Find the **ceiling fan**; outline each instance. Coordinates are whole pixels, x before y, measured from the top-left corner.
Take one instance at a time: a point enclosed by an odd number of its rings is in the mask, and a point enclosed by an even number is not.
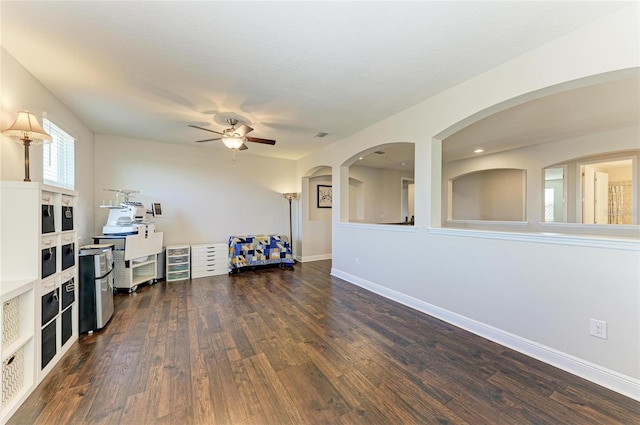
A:
[[[226,129],[221,132],[193,125],[189,125],[187,126],[218,134],[222,137],[201,140],[195,141],[198,143],[220,140],[230,149],[241,150],[249,149],[244,142],[253,142],[271,145],[275,145],[276,141],[274,140],[251,137],[245,135],[254,129],[244,124],[236,127],[238,120],[234,118],[229,118],[225,121],[232,127]]]

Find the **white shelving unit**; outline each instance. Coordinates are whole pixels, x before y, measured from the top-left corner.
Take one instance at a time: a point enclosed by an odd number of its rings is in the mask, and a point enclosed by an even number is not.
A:
[[[41,234],[40,275],[41,280],[36,289],[36,313],[38,328],[36,334],[37,347],[36,354],[39,382],[49,373],[78,337],[78,329],[77,288],[75,284],[77,277],[78,252],[75,218],[73,213],[77,192],[46,186],[41,186],[41,232],[45,231],[42,223],[46,218],[45,207],[53,212],[53,231]],[[53,272],[45,270],[49,251],[55,248],[55,267]],[[57,305],[57,312],[50,317],[43,316],[44,305],[53,310]]]
[[[4,424],[26,398],[35,386],[36,371],[34,349],[35,344],[34,337],[34,308],[35,304],[34,295],[35,281],[25,280],[7,282],[3,281],[0,291],[0,299],[2,307],[2,313],[0,317],[0,326],[2,337],[2,343],[0,347],[0,356],[2,363],[2,398],[0,404],[0,423]]]
[[[208,244],[203,244],[191,245],[191,277],[196,278],[226,274],[229,272],[229,265],[228,244],[224,243],[212,243]]]
[[[105,243],[114,244],[114,249],[113,253],[114,261],[114,288],[119,289],[126,289],[129,293],[135,292],[140,284],[148,282],[151,284],[156,282],[158,275],[157,271],[158,257],[158,253],[162,252],[162,232],[155,232],[148,234],[141,230],[140,233],[135,234],[117,235],[98,235],[93,237],[93,241],[97,244]]]
[[[2,316],[0,323],[2,334],[1,354],[3,391],[0,406],[0,422],[5,423],[36,386],[58,362],[78,337],[77,289],[75,283],[77,279],[77,234],[75,228],[74,210],[77,196],[76,192],[32,182],[1,181],[0,186],[0,225],[2,229],[2,237],[0,241],[0,297],[2,304]],[[43,317],[43,303],[47,308]]]
[[[169,282],[190,279],[190,245],[170,245],[166,247],[166,281]]]
[[[133,260],[125,261],[124,258],[125,253],[124,250],[117,250],[113,252],[115,265],[114,269],[115,287],[119,289],[126,289],[131,293],[137,290],[138,285],[147,282],[154,282],[157,276],[156,271],[156,255],[149,256],[146,260]]]

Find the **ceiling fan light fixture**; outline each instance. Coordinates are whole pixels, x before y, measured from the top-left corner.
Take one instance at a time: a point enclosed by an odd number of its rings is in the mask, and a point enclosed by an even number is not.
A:
[[[238,149],[242,146],[244,142],[244,138],[230,137],[223,137],[222,140],[226,147],[230,149]]]
[[[245,143],[248,142],[258,143],[270,145],[276,145],[276,140],[248,137],[245,135],[254,129],[244,124],[243,124],[236,128],[237,120],[231,118],[226,121],[233,127],[222,130],[222,132],[206,128],[191,124],[188,124],[189,127],[195,128],[219,135],[221,137],[195,141],[199,143],[217,140],[221,140],[227,148],[234,150],[244,150],[248,149]]]

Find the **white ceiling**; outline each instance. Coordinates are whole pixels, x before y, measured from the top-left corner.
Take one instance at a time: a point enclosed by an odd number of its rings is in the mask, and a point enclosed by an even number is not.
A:
[[[220,130],[229,116],[236,117],[256,129],[250,136],[277,139],[276,146],[249,144],[251,154],[297,159],[448,88],[574,30],[626,5],[618,2],[446,2],[442,1],[400,2],[118,2],[5,1],[0,2],[1,46],[22,64],[94,132],[189,145],[212,134],[186,126],[192,124]],[[221,142],[210,142],[211,149],[223,149]],[[323,139],[313,137],[317,131],[330,133]]]
[[[473,151],[477,148],[485,149],[482,155],[535,144],[539,144],[635,125],[640,127],[640,72],[636,72],[633,77],[596,84],[562,92],[533,100],[494,114],[464,128],[447,138],[443,142],[443,160],[449,161],[475,156]]]
[[[411,143],[397,143],[383,146],[368,154],[361,156],[352,164],[355,165],[398,171],[409,171],[413,172],[415,163],[414,159],[415,153],[415,145]]]

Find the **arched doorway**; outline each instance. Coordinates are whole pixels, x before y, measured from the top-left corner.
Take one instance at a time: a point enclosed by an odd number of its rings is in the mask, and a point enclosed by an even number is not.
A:
[[[302,189],[300,197],[300,209],[301,213],[299,231],[299,241],[297,261],[304,262],[331,259],[332,247],[332,209],[333,205],[332,190],[333,186],[332,177],[332,168],[328,166],[318,166],[308,171],[302,178]]]

